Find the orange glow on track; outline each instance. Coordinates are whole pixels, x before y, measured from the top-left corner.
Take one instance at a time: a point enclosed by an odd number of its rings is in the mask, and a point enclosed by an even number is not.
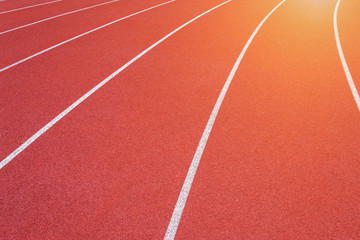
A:
[[[283,0],[234,0],[197,19],[178,31],[174,30],[226,0],[176,0],[77,38],[0,73],[0,162],[53,119],[105,79],[113,77],[60,119],[0,170],[0,239],[163,239],[189,168],[210,115],[237,58],[261,20]],[[176,232],[176,239],[358,239],[360,235],[360,114],[349,87],[335,40],[333,17],[337,0],[287,0],[264,23],[252,41],[236,72],[224,98],[205,147]],[[111,3],[22,28],[0,36],[0,69],[57,44],[125,16],[168,1],[164,0],[130,0]],[[341,0],[338,15],[339,34],[344,54],[356,86],[360,92],[360,0]],[[0,32],[108,0],[79,1],[64,0],[56,3],[0,15]],[[0,12],[50,0],[0,1]],[[113,76],[113,72],[125,65],[126,69]],[[126,64],[140,54],[130,66]]]

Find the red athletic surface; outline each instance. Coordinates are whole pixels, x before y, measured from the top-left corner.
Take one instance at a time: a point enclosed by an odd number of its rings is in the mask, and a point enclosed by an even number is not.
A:
[[[239,54],[253,31],[263,19],[281,0],[260,0],[246,1],[234,0],[195,21],[154,48],[82,103],[27,148],[0,171],[0,239],[163,239],[188,169],[215,102]],[[255,38],[241,63],[223,103],[203,155],[176,235],[176,239],[360,239],[360,115],[347,82],[337,51],[332,21],[336,1],[287,0],[268,20]],[[4,158],[77,99],[139,53],[176,28],[223,1],[189,0],[176,1],[122,21],[73,41],[0,73],[0,160]],[[8,65],[53,45],[114,20],[166,1],[137,0],[116,2],[35,25],[0,36],[0,68]],[[355,0],[342,0],[339,11],[338,24],[343,50],[356,85],[360,90],[360,32],[360,3]],[[64,1],[0,16],[1,31],[44,18],[96,4],[102,1]],[[40,1],[13,1],[0,2],[0,11],[40,3]]]
[[[0,12],[8,11],[21,8],[27,7],[35,5],[42,4],[55,1],[56,0],[5,0],[0,2]],[[42,7],[48,5],[61,3],[61,1],[57,2],[56,2],[43,5],[37,7]],[[29,9],[35,9],[36,7],[32,8]],[[20,10],[23,11],[27,11],[25,10]],[[13,20],[15,19],[11,19],[9,20]]]

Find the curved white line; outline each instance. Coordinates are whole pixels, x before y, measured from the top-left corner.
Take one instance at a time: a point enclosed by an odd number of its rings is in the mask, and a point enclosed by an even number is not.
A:
[[[192,184],[199,164],[210,134],[218,113],[224,98],[235,74],[244,56],[252,41],[261,27],[265,22],[280,5],[281,5],[287,0],[284,0],[276,6],[260,23],[252,34],[242,50],[231,71],[224,85],[213,110],[208,121],[197,148],[190,166],[175,207],[169,224],[165,235],[164,240],[170,240],[174,239],[176,234],[177,230]]]
[[[95,92],[125,69],[152,49],[180,30],[196,20],[206,14],[227,3],[232,0],[227,1],[222,3],[210,9],[187,22],[174,30],[165,36],[143,51],[113,73],[94,87],[81,97],[52,120],[48,123],[20,146],[4,159],[0,163],[0,170],[6,165],[30,145],[38,138],[59,121],[76,107],[89,97]]]
[[[338,9],[340,4],[340,1],[342,0],[338,0],[338,1],[335,8],[333,21],[334,25],[334,28],[336,43],[338,51],[341,61],[347,80],[353,96],[360,112],[360,97],[352,77],[346,61],[344,55],[342,48],[338,31],[337,20]]]
[[[15,9],[2,12],[0,12],[0,15],[3,14],[12,12],[22,10],[31,8],[35,7],[49,4],[59,2],[63,0],[54,0],[56,1],[47,2],[39,4],[29,6]]]
[[[119,1],[120,0],[113,0],[111,1],[106,2],[99,4],[98,4],[80,9],[68,12],[51,17],[47,18],[37,21],[27,24],[24,25],[0,32],[0,35],[14,31],[20,29],[37,24],[43,22],[54,19],[60,17],[68,15],[75,13],[93,8],[111,3]]]

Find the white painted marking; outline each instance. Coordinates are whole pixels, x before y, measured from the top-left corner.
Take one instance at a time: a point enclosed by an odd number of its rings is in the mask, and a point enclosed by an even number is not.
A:
[[[21,10],[35,7],[49,4],[62,1],[63,0],[54,0],[56,1],[52,1],[39,4],[28,6],[20,8],[15,9],[2,12],[0,12],[0,15],[3,14],[12,12]]]
[[[342,48],[338,31],[337,20],[338,9],[340,4],[340,1],[342,0],[338,0],[338,1],[335,8],[333,21],[334,25],[334,29],[336,42],[338,51],[341,61],[348,83],[350,87],[351,91],[356,103],[359,110],[360,112],[360,97],[352,77],[345,58],[344,55]]]
[[[235,63],[227,79],[219,96],[205,128],[190,166],[179,196],[175,207],[169,224],[165,235],[164,240],[174,240],[181,218],[192,184],[199,164],[210,134],[218,113],[224,98],[235,74],[246,52],[255,36],[261,27],[264,23],[277,8],[287,0],[284,0],[276,6],[261,22],[257,27],[247,42]]]
[[[71,111],[90,96],[108,82],[137,60],[140,58],[152,49],[183,28],[196,20],[206,14],[227,3],[232,0],[227,1],[222,3],[214,7],[192,19],[174,30],[168,34],[146,49],[124,65],[117,70],[97,85],[76,101],[43,127],[31,137],[4,159],[0,163],[0,170],[25,149],[30,145],[38,138],[59,121]]]
[[[120,1],[118,0],[113,0],[103,3],[99,4],[84,8],[72,11],[58,15],[51,17],[47,18],[37,21],[11,29],[0,32],[0,35],[14,31],[20,29],[33,25],[43,22],[60,17],[72,14],[78,12],[86,10],[100,6],[115,2]]]
[[[52,46],[46,49],[36,53],[30,56],[16,62],[1,69],[0,68],[0,73],[13,67],[33,58],[49,51],[67,43],[84,36],[89,34],[106,27],[118,22],[136,15],[150,10],[161,6],[175,1],[176,0],[172,0],[167,2],[166,2],[143,10],[132,14],[121,18],[91,30],[64,41],[58,44]]]

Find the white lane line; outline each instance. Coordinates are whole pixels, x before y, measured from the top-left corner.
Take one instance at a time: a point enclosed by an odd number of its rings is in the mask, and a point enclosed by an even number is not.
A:
[[[0,12],[0,15],[3,14],[12,12],[21,10],[35,7],[49,4],[62,1],[63,0],[54,0],[56,1],[52,1],[39,4],[28,6],[20,8],[15,9],[2,12]]]
[[[171,218],[165,235],[164,240],[174,240],[181,218],[192,184],[199,164],[210,134],[218,113],[224,98],[235,74],[244,56],[252,41],[263,24],[278,7],[283,4],[287,0],[284,0],[276,6],[261,22],[252,34],[242,50],[231,71],[227,79],[217,100],[198,145],[184,182]]]
[[[340,3],[341,0],[338,0],[338,1],[335,8],[333,21],[334,25],[334,29],[336,42],[338,51],[341,61],[348,83],[350,87],[351,91],[356,103],[359,110],[360,112],[360,97],[352,77],[346,61],[344,55],[342,48],[338,31],[337,20],[338,10]]]
[[[166,2],[140,11],[127,16],[121,18],[91,30],[81,34],[69,39],[43,50],[23,59],[16,62],[12,64],[0,69],[0,73],[13,67],[33,58],[49,51],[67,43],[72,41],[89,34],[106,27],[123,20],[139,14],[150,10],[161,6],[175,1],[176,0],[172,0],[167,2]]]
[[[0,32],[0,35],[7,33],[23,28],[33,25],[43,22],[60,17],[68,15],[74,13],[86,10],[100,6],[115,2],[120,1],[118,0],[114,0],[99,4],[84,8],[72,11],[58,15],[51,17],[47,18],[37,21],[27,24],[24,25]]]
[[[146,49],[124,65],[117,70],[97,85],[76,101],[43,127],[9,155],[4,159],[0,163],[0,170],[6,165],[25,149],[49,129],[59,121],[71,111],[95,92],[112,79],[133,63],[162,42],[183,28],[196,20],[206,14],[227,3],[232,0],[227,1],[222,3],[210,9],[187,22],[174,30],[162,38]]]

